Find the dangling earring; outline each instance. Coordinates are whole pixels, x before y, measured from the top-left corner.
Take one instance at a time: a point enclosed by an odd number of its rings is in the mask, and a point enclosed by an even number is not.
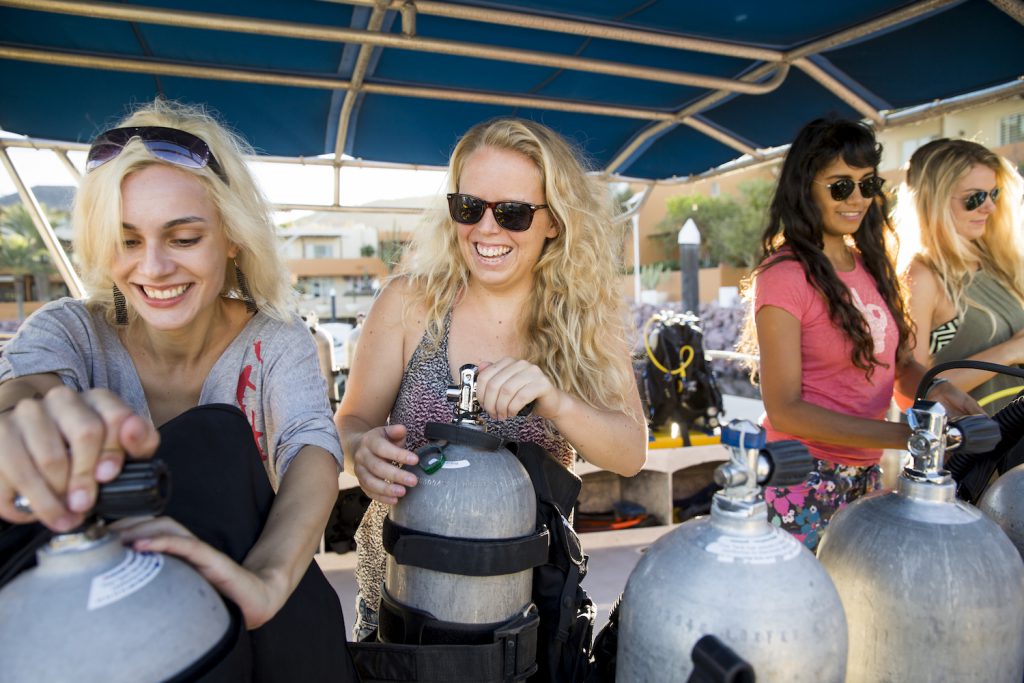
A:
[[[128,323],[128,316],[126,299],[115,283],[112,290],[113,294],[113,300],[115,315],[115,323],[119,326],[126,326]]]
[[[239,291],[246,306],[246,310],[251,314],[255,314],[258,310],[257,304],[248,287],[247,279],[237,263],[237,261],[233,261],[234,265],[236,279],[238,284]]]

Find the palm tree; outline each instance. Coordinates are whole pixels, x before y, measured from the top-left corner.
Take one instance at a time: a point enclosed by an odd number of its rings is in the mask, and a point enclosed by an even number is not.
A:
[[[37,297],[42,300],[48,298],[49,276],[54,272],[47,249],[42,241],[28,212],[20,202],[0,209],[0,271],[4,271],[13,275],[18,319],[24,319],[24,277],[31,274],[37,285]],[[52,212],[43,207],[50,221],[54,223],[65,218],[61,212]]]
[[[24,276],[36,273],[40,268],[39,258],[47,253],[40,249],[28,238],[15,232],[5,233],[0,232],[0,267],[14,275],[14,285],[18,319],[24,319],[25,315],[24,306]]]

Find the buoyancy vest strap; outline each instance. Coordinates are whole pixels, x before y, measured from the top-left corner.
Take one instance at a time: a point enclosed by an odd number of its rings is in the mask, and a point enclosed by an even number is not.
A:
[[[544,564],[548,558],[549,534],[546,528],[530,536],[512,539],[471,539],[447,537],[407,528],[392,522],[389,518],[384,518],[382,540],[384,549],[399,563],[451,574],[470,576],[493,576],[516,573]]]
[[[449,423],[439,423],[429,422],[425,425],[424,434],[429,441],[446,441],[485,451],[495,451],[503,446],[504,441],[496,435],[482,430]]]
[[[539,618],[532,604],[527,610],[504,623],[484,625],[451,624],[433,619],[426,620],[421,635],[425,640],[418,644],[367,642],[351,643],[350,647],[363,683],[393,683],[401,681],[414,681],[418,683],[508,683],[524,680],[537,671],[536,646]],[[406,609],[384,593],[382,597],[380,616],[383,636],[386,623],[394,622],[396,626],[407,619]]]

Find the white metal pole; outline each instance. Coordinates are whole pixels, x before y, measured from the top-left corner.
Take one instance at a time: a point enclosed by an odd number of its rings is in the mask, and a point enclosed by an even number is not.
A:
[[[635,211],[631,217],[633,240],[633,268],[634,290],[634,301],[639,303],[641,298],[640,257],[640,238],[639,211]]]

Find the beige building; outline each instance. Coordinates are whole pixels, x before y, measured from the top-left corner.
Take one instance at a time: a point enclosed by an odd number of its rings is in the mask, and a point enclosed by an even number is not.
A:
[[[401,211],[405,209],[421,210],[432,205],[436,198],[428,197],[375,202],[367,205],[367,211],[316,212],[280,226],[281,251],[292,274],[302,310],[315,312],[323,321],[332,317],[354,318],[355,314],[367,310],[381,282],[389,272],[389,266],[423,218],[423,213]],[[398,207],[398,213],[389,212],[391,207]]]

